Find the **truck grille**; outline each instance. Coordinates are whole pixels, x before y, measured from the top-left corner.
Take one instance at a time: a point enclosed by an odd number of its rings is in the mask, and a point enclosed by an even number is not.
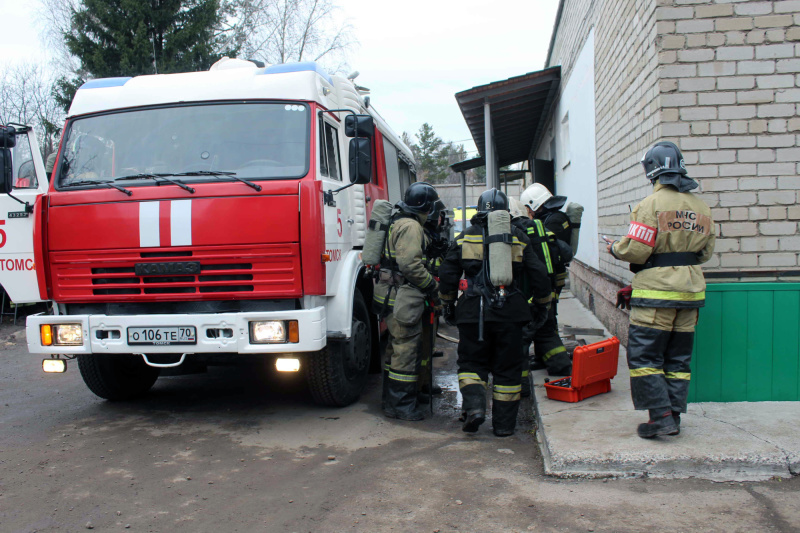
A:
[[[133,251],[93,252],[84,254],[61,252],[51,254],[55,299],[67,302],[100,300],[111,301],[123,299],[205,299],[209,293],[216,298],[227,296],[251,298],[276,297],[295,297],[301,295],[299,249],[297,244],[283,245],[265,245],[261,247],[234,247],[181,251]],[[189,261],[200,263],[200,272],[195,274],[182,273],[136,275],[136,263],[166,263]]]

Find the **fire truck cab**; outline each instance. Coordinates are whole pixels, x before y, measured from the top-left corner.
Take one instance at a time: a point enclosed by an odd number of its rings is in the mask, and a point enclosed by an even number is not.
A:
[[[134,398],[150,389],[162,371],[259,358],[283,371],[304,371],[314,399],[324,405],[346,405],[356,400],[365,386],[368,370],[379,356],[379,323],[371,308],[373,284],[365,275],[360,255],[372,202],[379,199],[399,200],[405,188],[416,179],[412,153],[372,107],[364,90],[346,78],[328,74],[313,62],[258,67],[253,62],[225,58],[205,72],[91,80],[81,87],[72,101],[49,186],[37,150],[33,162],[38,189],[30,189],[28,225],[13,236],[28,247],[32,269],[18,286],[8,271],[0,271],[0,282],[17,302],[15,291],[24,291],[27,300],[52,300],[50,312],[27,318],[28,351],[45,356],[44,369],[65,370],[67,359],[76,359],[85,384],[97,395],[110,400]],[[14,197],[13,171],[3,183],[2,208]],[[8,220],[0,222],[6,232],[17,231]]]

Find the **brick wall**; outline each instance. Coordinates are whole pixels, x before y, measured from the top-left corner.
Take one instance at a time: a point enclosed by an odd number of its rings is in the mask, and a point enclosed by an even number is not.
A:
[[[563,0],[563,11],[547,66],[562,65],[562,88],[592,27],[595,31],[596,144],[599,232],[618,237],[627,232],[630,208],[651,192],[639,162],[644,151],[656,140],[670,139],[682,148],[690,175],[701,183],[700,195],[712,208],[717,225],[716,252],[704,270],[728,273],[725,281],[738,279],[742,271],[797,270],[800,239],[798,224],[800,220],[800,0]],[[578,263],[571,268],[572,291],[614,331],[622,334],[623,314],[612,307],[616,280],[626,284],[632,277],[625,265],[601,253],[599,272]],[[534,152],[546,158],[551,135],[546,135]],[[764,282],[779,279],[774,277],[757,277]],[[798,281],[782,275],[783,281]]]
[[[563,0],[561,16],[551,51],[547,67],[561,66],[562,77],[559,96],[566,85],[573,67],[595,21],[597,13],[596,6],[599,2],[595,0]],[[629,0],[630,4],[634,0]]]
[[[649,184],[642,175],[640,161],[643,151],[659,137],[659,90],[656,17],[656,0],[564,0],[562,14],[547,66],[562,65],[562,91],[568,82],[572,68],[592,27],[595,31],[596,144],[598,204],[598,228],[601,233],[619,236],[626,232],[631,208],[650,192]],[[600,257],[600,270],[618,279],[631,279],[626,266],[601,252]],[[552,136],[545,135],[543,142],[537,150],[541,158]],[[595,239],[596,235],[583,235],[581,239]]]
[[[718,231],[716,251],[705,270],[771,270],[797,268],[800,239],[798,235],[800,175],[800,0],[759,1],[755,0],[657,0],[656,20],[662,136],[681,146],[690,174],[701,182],[702,197],[712,208]]]
[[[659,58],[656,47],[657,31],[655,0],[604,0],[596,23],[597,41],[595,73],[596,99],[598,198],[599,231],[610,236],[622,237],[627,231],[631,208],[653,190],[644,177],[640,163],[643,152],[659,138],[660,106],[659,75]],[[617,279],[630,280],[632,276],[626,265],[603,252],[600,256],[600,270]]]

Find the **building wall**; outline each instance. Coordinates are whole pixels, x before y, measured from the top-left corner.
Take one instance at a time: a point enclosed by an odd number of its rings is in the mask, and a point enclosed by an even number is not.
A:
[[[627,313],[614,308],[616,290],[632,278],[626,265],[611,258],[599,243],[599,233],[617,237],[627,232],[630,209],[651,191],[650,183],[642,176],[640,160],[643,152],[660,136],[660,102],[656,20],[656,0],[563,0],[562,15],[556,32],[547,66],[562,65],[562,82],[556,111],[545,129],[545,135],[533,152],[537,158],[552,159],[552,147],[558,153],[560,110],[566,94],[574,84],[571,79],[581,70],[575,67],[590,35],[594,40],[594,153],[588,152],[585,146],[571,148],[571,157],[581,161],[580,166],[595,165],[595,172],[574,175],[575,188],[593,189],[596,199],[596,215],[588,211],[582,224],[578,256],[570,268],[570,287],[573,293],[599,317],[623,342],[627,341]],[[585,254],[584,247],[597,250],[596,255]],[[557,175],[557,184],[567,183]],[[588,223],[591,215],[596,217],[594,224]]]
[[[540,152],[547,152],[546,158],[555,159],[555,194],[566,196],[569,201],[581,204],[584,209],[577,259],[594,268],[599,268],[597,173],[597,164],[595,146],[595,71],[594,67],[595,47],[594,30],[592,29],[584,43],[565,84],[553,115],[552,126],[548,131],[546,144]],[[551,138],[556,138],[557,153],[554,158],[550,152]],[[542,158],[545,154],[539,153],[537,157]]]
[[[731,1],[661,0],[656,13],[663,135],[682,148],[690,175],[700,180],[703,199],[711,206],[718,230],[715,255],[704,269],[722,271],[791,269],[797,266],[800,249],[798,192],[800,186],[800,121],[798,106],[800,99],[800,1]]]
[[[595,165],[596,173],[574,176],[574,187],[593,188],[596,192],[597,217],[594,227],[582,227],[578,259],[616,279],[629,280],[631,276],[626,266],[613,259],[598,245],[599,233],[616,236],[626,233],[630,209],[649,192],[649,183],[642,177],[640,161],[643,151],[659,137],[659,121],[658,55],[656,48],[655,0],[564,0],[561,19],[558,25],[547,67],[562,65],[562,82],[556,111],[545,128],[545,134],[534,152],[537,158],[552,159],[551,140],[555,137],[558,146],[560,121],[563,117],[564,97],[569,88],[580,54],[591,34],[595,42],[594,55],[595,151],[591,154],[584,145],[571,148],[571,157],[580,161],[578,166]],[[566,172],[556,168],[557,184],[566,183]],[[586,255],[580,250],[584,245],[599,252]]]
[[[800,0],[564,0],[561,20],[556,30],[548,66],[562,65],[562,94],[569,86],[576,62],[592,27],[595,33],[595,102],[598,215],[598,232],[619,238],[627,232],[630,209],[652,191],[639,162],[644,151],[656,140],[672,140],[683,149],[689,174],[700,182],[699,194],[712,208],[718,237],[714,257],[703,268],[715,276],[728,274],[726,281],[754,273],[769,274],[763,281],[776,279],[772,274],[798,270],[800,199]],[[572,291],[616,332],[624,335],[624,314],[613,307],[615,289],[633,278],[625,265],[601,251],[598,268],[589,262],[576,261],[571,268]],[[549,160],[553,137],[559,143],[556,111],[535,154]],[[779,280],[798,280],[782,274]],[[590,236],[583,234],[580,242],[586,243]]]

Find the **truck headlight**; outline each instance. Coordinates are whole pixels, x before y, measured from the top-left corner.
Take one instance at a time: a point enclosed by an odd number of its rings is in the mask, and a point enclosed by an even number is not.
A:
[[[296,358],[277,358],[276,361],[276,369],[280,372],[295,372],[299,371],[300,367],[300,360]]]
[[[55,324],[51,325],[42,325],[41,330],[41,337],[42,345],[47,346],[53,345],[58,346],[79,346],[83,345],[82,327],[81,324]]]
[[[250,323],[250,339],[251,343],[286,343],[286,327],[284,321],[254,321]]]
[[[46,373],[62,373],[66,372],[67,364],[65,360],[59,359],[44,359],[42,363],[43,371]]]

